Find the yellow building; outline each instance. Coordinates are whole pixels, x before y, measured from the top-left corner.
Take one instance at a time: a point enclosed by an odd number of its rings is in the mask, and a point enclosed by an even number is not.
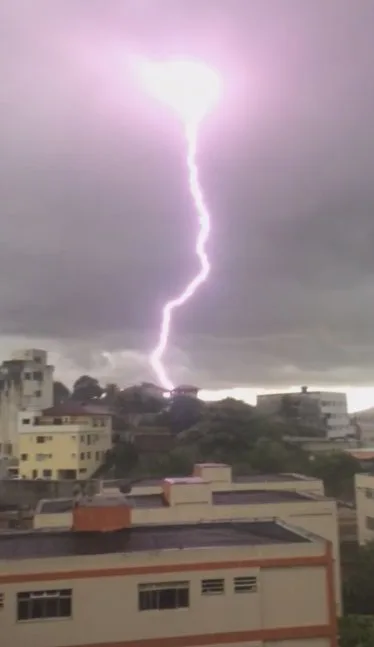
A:
[[[355,474],[355,487],[356,509],[358,543],[362,545],[369,541],[374,541],[374,474]]]
[[[19,452],[19,474],[21,478],[32,479],[51,479],[62,480],[87,479],[99,468],[112,444],[111,419],[109,415],[98,413],[96,409],[72,403],[47,409],[39,413],[23,411],[20,415],[18,436]]]
[[[168,479],[152,484],[136,484],[126,497],[117,490],[105,491],[91,500],[98,505],[100,501],[109,498],[114,502],[124,502],[131,507],[132,523],[134,527],[151,526],[158,524],[167,525],[203,522],[231,521],[235,519],[251,521],[266,518],[277,518],[296,527],[315,534],[331,542],[333,559],[338,615],[341,609],[340,596],[340,559],[337,506],[335,500],[322,496],[320,482],[308,486],[311,490],[292,490],[280,489],[280,483],[289,485],[299,483],[304,487],[308,480],[296,475],[282,475],[274,476],[272,480],[267,480],[268,488],[264,488],[258,479],[254,488],[254,483],[242,479],[236,483],[231,480],[231,469],[228,465],[211,464],[195,465],[195,476],[189,477]],[[73,502],[68,500],[39,501],[34,519],[34,527],[39,529],[52,527],[71,528],[73,524]],[[271,484],[276,488],[270,490]]]
[[[93,501],[80,502],[74,509],[72,529],[0,533],[1,647],[23,647],[28,644],[43,647],[337,647],[333,559],[331,542],[276,520],[224,521],[134,527],[132,520],[133,509],[124,501],[116,502],[103,496]],[[171,497],[180,498],[180,493],[170,483],[167,488]]]

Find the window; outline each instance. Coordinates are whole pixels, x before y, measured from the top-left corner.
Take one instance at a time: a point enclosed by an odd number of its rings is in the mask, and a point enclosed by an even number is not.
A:
[[[372,489],[366,489],[366,497],[369,498],[374,498],[374,490]]]
[[[37,397],[41,397],[42,393],[41,390],[37,390],[34,392],[34,396]]]
[[[91,459],[91,452],[87,452],[87,459]]]
[[[224,594],[224,579],[206,579],[201,581],[201,595],[215,595]]]
[[[238,577],[234,578],[234,593],[251,593],[257,591],[257,577],[253,576],[245,576],[243,577]]]
[[[28,460],[28,454],[21,454],[21,461],[24,461]]]
[[[30,419],[28,418],[24,419],[22,419],[22,424],[27,425],[25,424],[30,424]]]
[[[83,444],[85,441],[85,436],[83,435],[81,435],[80,440]]]
[[[36,442],[39,444],[41,444],[45,443],[46,439],[46,437],[44,436],[37,436],[36,438]]]
[[[145,584],[138,585],[138,607],[140,611],[153,610],[169,610],[189,607],[189,582],[163,582],[165,583]]]
[[[80,470],[79,468],[79,473],[81,474],[85,474],[87,471],[87,469],[85,468],[81,468]]]
[[[90,445],[91,443],[91,436],[89,433],[87,436],[87,444]]]
[[[3,609],[4,607],[4,593],[0,593],[0,609]]]
[[[37,371],[33,372],[33,380],[38,381],[42,381],[43,379],[43,373],[40,371]]]
[[[43,477],[46,478],[51,478],[52,476],[52,470],[48,469],[44,469],[43,472]]]
[[[374,518],[372,517],[367,516],[366,519],[366,525],[367,529],[372,530],[374,530]]]
[[[35,479],[38,477],[38,470],[34,469],[32,471],[32,478]]]
[[[85,458],[85,453],[80,453],[80,460],[84,460]]]
[[[32,374],[30,372],[26,372],[24,375],[25,380],[31,380],[32,378]]]
[[[62,419],[63,418],[57,417],[53,419],[53,425],[62,425],[63,422]]]
[[[95,460],[98,461],[100,460],[100,453],[101,452],[97,451],[95,453]]]
[[[36,591],[34,592],[22,592],[17,594],[17,620],[22,621],[36,619],[72,617],[72,589],[64,589],[62,590]]]

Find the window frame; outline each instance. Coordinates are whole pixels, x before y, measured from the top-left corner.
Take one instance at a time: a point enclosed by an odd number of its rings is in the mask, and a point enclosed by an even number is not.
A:
[[[190,581],[176,581],[174,582],[144,583],[138,584],[138,612],[149,611],[172,611],[190,608]],[[174,600],[171,598],[174,594]],[[168,600],[168,594],[170,597]]]
[[[54,620],[63,620],[72,619],[73,615],[73,589],[59,589],[28,591],[21,591],[17,592],[16,603],[16,619],[17,623]],[[51,608],[55,607],[55,613],[51,612]],[[65,610],[63,605],[66,605]]]

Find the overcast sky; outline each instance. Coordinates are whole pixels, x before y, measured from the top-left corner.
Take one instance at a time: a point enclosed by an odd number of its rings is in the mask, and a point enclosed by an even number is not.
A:
[[[61,376],[89,370],[127,382],[153,378],[146,357],[156,340],[162,302],[175,294],[197,268],[193,252],[195,221],[187,189],[182,131],[173,114],[146,95],[129,63],[131,56],[200,58],[220,71],[224,87],[222,100],[201,131],[200,173],[212,212],[213,230],[209,248],[212,270],[209,280],[193,301],[176,315],[167,362],[174,382],[193,382],[210,389],[244,385],[271,388],[304,383],[349,386],[373,384],[374,360],[374,50],[373,45],[374,1],[368,0],[52,0],[3,0],[0,6],[0,352],[5,356],[13,346],[32,343],[55,351]]]

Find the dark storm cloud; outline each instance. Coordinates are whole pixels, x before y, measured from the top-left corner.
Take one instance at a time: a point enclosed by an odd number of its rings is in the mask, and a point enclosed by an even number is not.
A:
[[[17,344],[17,338],[38,339],[65,357],[65,362],[96,369],[106,375],[123,373],[126,380],[149,378],[145,355],[156,338],[159,312],[164,299],[176,293],[193,271],[194,214],[187,193],[181,132],[174,117],[143,94],[127,62],[130,54],[201,56],[223,72],[225,95],[202,133],[201,169],[214,223],[210,251],[213,267],[210,280],[191,304],[176,315],[170,361],[175,380],[194,380],[207,386],[232,384],[273,385],[307,382],[340,384],[369,382],[374,364],[374,141],[372,135],[374,91],[372,32],[374,5],[370,0],[206,0],[197,3],[186,0],[54,0],[4,0],[0,8],[0,64],[1,82],[0,179],[1,217],[0,254],[0,330],[5,346]]]

